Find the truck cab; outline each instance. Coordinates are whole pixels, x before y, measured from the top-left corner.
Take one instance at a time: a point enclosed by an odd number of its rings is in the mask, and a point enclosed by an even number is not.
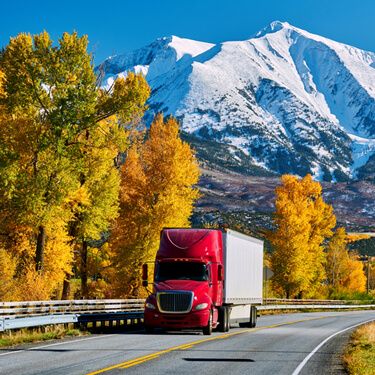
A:
[[[156,327],[168,329],[201,329],[203,333],[209,335],[213,329],[218,328],[225,333],[229,328],[229,316],[233,304],[224,304],[225,282],[224,278],[225,270],[224,262],[226,233],[217,229],[179,229],[173,228],[162,230],[160,240],[160,246],[155,259],[154,270],[153,288],[152,293],[145,302],[144,321],[146,331],[150,332]],[[148,284],[147,267],[144,267],[144,285]]]
[[[164,229],[161,234],[160,246],[156,256],[154,275],[153,293],[146,299],[145,310],[145,328],[150,331],[153,327],[162,327],[168,329],[195,328],[202,328],[206,331],[210,331],[217,326],[218,312],[217,306],[222,306],[222,260],[223,256],[221,234],[220,230],[196,229]]]

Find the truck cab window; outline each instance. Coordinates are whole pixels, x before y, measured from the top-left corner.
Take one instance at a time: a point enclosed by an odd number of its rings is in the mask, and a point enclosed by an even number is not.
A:
[[[207,266],[203,263],[195,262],[162,262],[158,264],[156,274],[155,281],[159,282],[169,280],[184,280],[205,281],[209,281],[209,275]]]

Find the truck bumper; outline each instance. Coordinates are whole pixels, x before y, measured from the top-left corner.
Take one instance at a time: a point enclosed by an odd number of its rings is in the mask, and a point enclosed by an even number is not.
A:
[[[191,311],[190,313],[180,314],[176,313],[172,314],[161,313],[153,310],[146,309],[144,313],[144,324],[149,327],[157,328],[176,329],[201,328],[207,325],[209,317],[209,310],[197,311]]]

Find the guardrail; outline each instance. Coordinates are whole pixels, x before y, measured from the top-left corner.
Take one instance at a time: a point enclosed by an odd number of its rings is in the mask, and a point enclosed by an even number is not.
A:
[[[306,304],[329,305],[357,305],[368,304],[369,301],[357,300],[329,300],[307,299],[288,299],[270,298],[266,298],[268,299],[263,299],[265,305],[266,304],[283,304],[281,305],[289,304],[302,305]]]
[[[143,309],[144,299],[106,299],[104,300],[69,300],[47,301],[34,301],[12,302],[0,302],[0,316],[6,317],[15,316],[22,316],[26,315],[30,316],[50,314],[54,314],[93,313],[125,311],[135,311]]]
[[[267,305],[257,306],[257,310],[261,311],[268,310],[289,310],[324,309],[354,309],[358,308],[375,309],[375,304],[357,304],[347,305],[339,304],[335,305],[321,304],[286,304],[284,305],[280,304],[278,305]]]
[[[72,323],[85,328],[90,322],[94,328],[98,326],[112,326],[141,324],[143,317],[143,311],[144,299],[109,299],[107,300],[78,300],[56,301],[35,301],[13,302],[0,302],[0,332],[7,330],[41,326],[53,324],[65,324]],[[258,310],[315,309],[339,309],[362,308],[371,308],[375,309],[375,304],[360,304],[355,301],[321,300],[266,299],[263,306],[258,306]]]
[[[64,324],[73,323],[81,327],[87,327],[87,323],[91,323],[95,329],[99,324],[103,327],[108,322],[108,326],[129,325],[140,324],[143,317],[143,311],[144,299],[110,299],[106,300],[77,300],[43,301],[1,302],[0,303],[0,332],[7,330],[41,326],[53,324]]]

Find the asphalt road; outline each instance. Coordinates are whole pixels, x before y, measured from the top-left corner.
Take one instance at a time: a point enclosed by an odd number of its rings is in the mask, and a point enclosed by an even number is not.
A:
[[[192,332],[176,332],[147,335],[141,332],[96,335],[44,344],[33,345],[22,348],[0,350],[0,374],[97,374],[101,373],[112,374],[230,374],[320,374],[342,374],[339,355],[353,326],[371,320],[375,320],[375,311],[358,311],[354,312],[332,312],[306,313],[266,316],[259,318],[257,328],[253,329],[232,328],[229,334],[215,333],[211,337]],[[325,344],[324,340],[335,334]]]

